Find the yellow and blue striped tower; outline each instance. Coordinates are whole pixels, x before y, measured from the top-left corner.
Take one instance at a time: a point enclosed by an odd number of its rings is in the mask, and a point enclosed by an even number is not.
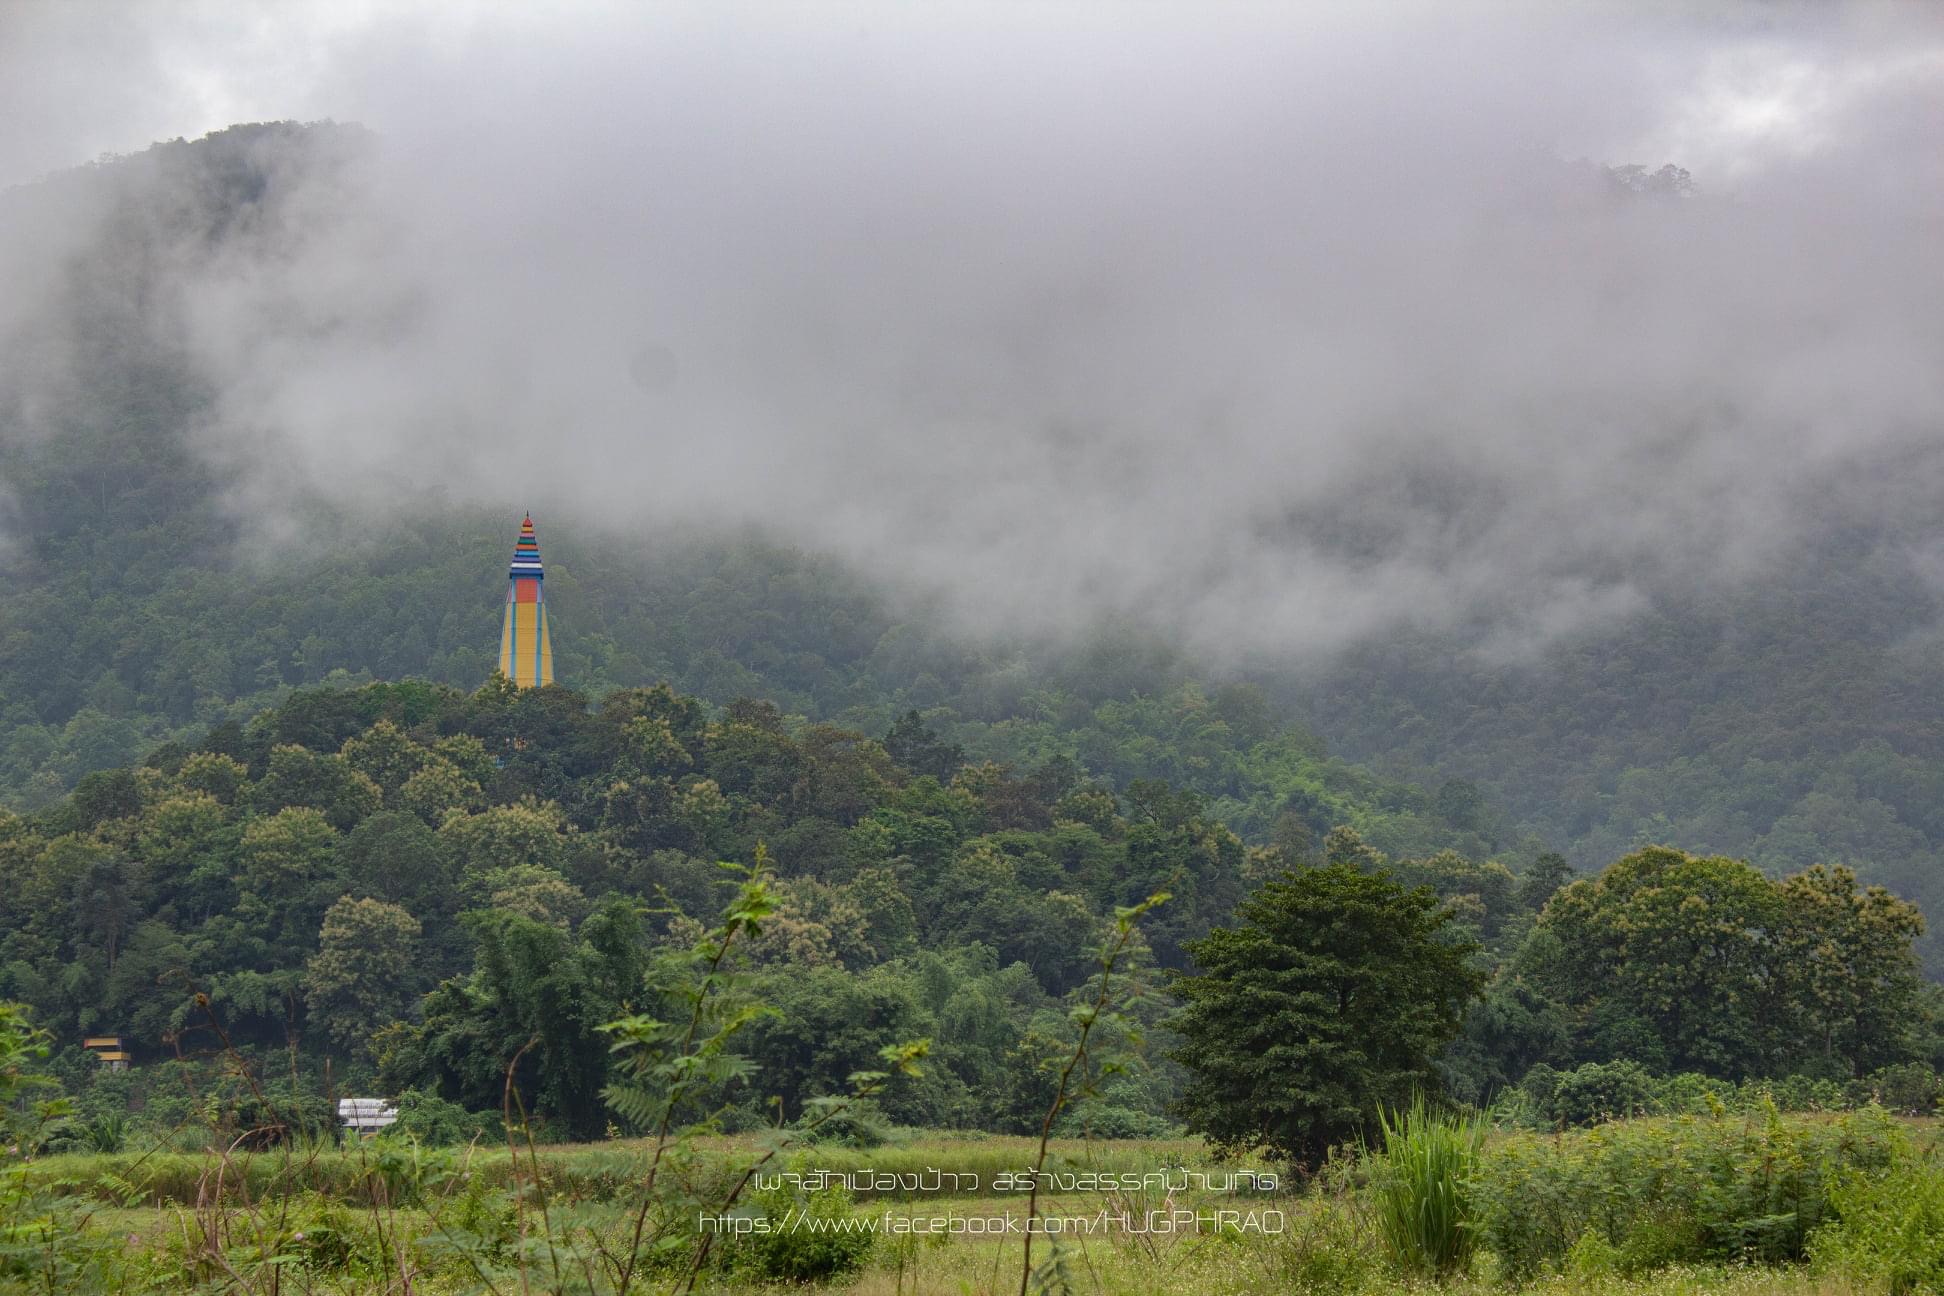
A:
[[[543,589],[544,574],[531,515],[524,517],[509,571],[509,590],[505,612],[499,670],[519,688],[553,684],[553,665]]]

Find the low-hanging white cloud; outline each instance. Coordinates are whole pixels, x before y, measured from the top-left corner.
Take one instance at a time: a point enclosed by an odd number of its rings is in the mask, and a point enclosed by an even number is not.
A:
[[[1218,657],[1314,656],[1394,627],[1461,627],[1492,655],[1512,655],[1636,610],[1664,582],[1730,578],[1773,560],[1835,511],[1868,513],[1876,490],[1944,486],[1944,240],[1944,25],[1913,6],[1721,6],[1700,17],[1654,9],[1077,7],[1048,9],[586,6],[544,21],[524,10],[422,9],[239,23],[173,60],[224,112],[366,121],[381,142],[350,174],[287,192],[264,230],[184,272],[170,326],[220,394],[198,444],[243,472],[238,508],[281,519],[300,493],[382,510],[438,493],[540,509],[554,526],[758,525],[945,600],[970,625],[1050,633],[1130,615]],[[1625,196],[1584,159],[1691,167],[1696,197]],[[263,60],[286,76],[287,110],[257,68],[224,81],[230,61],[275,48],[278,30],[304,36],[301,52]]]

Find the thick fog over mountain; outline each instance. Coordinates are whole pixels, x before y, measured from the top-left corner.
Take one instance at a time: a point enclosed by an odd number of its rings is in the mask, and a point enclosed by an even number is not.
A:
[[[150,337],[207,383],[195,445],[233,476],[233,505],[261,538],[302,542],[304,506],[323,500],[373,517],[440,498],[533,508],[556,531],[751,524],[945,601],[970,624],[1049,633],[1130,616],[1211,658],[1300,660],[1397,627],[1452,631],[1493,657],[1515,657],[1683,590],[1771,570],[1830,529],[1902,517],[1889,542],[1935,575],[1925,514],[1944,493],[1944,15],[1923,6],[1589,7],[1547,17],[1532,7],[1227,8],[591,7],[556,13],[27,6],[6,11],[5,83],[5,179],[246,119],[333,118],[370,129],[265,162],[274,180],[221,235],[157,252],[139,304]],[[54,248],[87,257],[118,208],[166,202],[136,172],[111,184],[71,178],[14,192],[0,270],[10,436],[48,435],[62,401],[84,391]]]

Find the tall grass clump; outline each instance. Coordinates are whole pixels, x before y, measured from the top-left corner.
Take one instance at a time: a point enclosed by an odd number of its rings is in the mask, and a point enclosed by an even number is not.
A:
[[[1469,1268],[1476,1241],[1473,1207],[1473,1183],[1484,1132],[1483,1122],[1476,1118],[1458,1118],[1433,1111],[1420,1094],[1403,1112],[1378,1111],[1383,1140],[1382,1152],[1369,1156],[1375,1212],[1379,1233],[1393,1259],[1406,1271],[1442,1277],[1463,1273]]]

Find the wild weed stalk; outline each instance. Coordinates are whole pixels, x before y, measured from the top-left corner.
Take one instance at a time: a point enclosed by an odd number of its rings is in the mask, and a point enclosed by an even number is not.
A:
[[[1060,1072],[1055,1093],[1042,1122],[1032,1184],[1029,1193],[1019,1295],[1026,1296],[1034,1277],[1040,1277],[1042,1290],[1070,1290],[1059,1248],[1055,1245],[1052,1257],[1040,1272],[1032,1264],[1033,1231],[1038,1215],[1039,1179],[1047,1158],[1049,1140],[1054,1124],[1066,1106],[1083,1092],[1092,1078],[1090,1044],[1097,1030],[1112,1026],[1127,1035],[1137,1034],[1121,1014],[1113,1011],[1110,989],[1114,972],[1135,937],[1138,919],[1170,898],[1169,892],[1160,890],[1138,905],[1117,908],[1115,929],[1101,955],[1098,988],[1093,997],[1072,1010],[1071,1017],[1078,1029],[1075,1045]]]
[[[1467,1271],[1477,1242],[1473,1202],[1473,1183],[1485,1125],[1479,1118],[1456,1118],[1432,1110],[1420,1093],[1404,1111],[1378,1111],[1383,1140],[1382,1152],[1371,1156],[1374,1205],[1379,1232],[1394,1260],[1406,1271],[1443,1278]]]

